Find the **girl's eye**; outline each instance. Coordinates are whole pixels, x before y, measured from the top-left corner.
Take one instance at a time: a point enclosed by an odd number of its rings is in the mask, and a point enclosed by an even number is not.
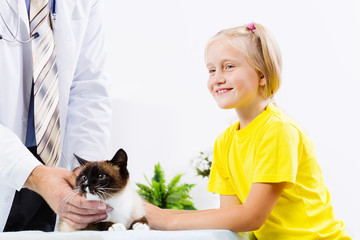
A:
[[[209,74],[211,75],[215,73],[215,69],[209,69]]]
[[[231,64],[227,65],[226,64],[225,69],[230,69],[234,68],[234,65],[229,65]]]
[[[103,180],[101,179],[105,179],[106,175],[104,174],[99,174],[98,177],[98,179]]]

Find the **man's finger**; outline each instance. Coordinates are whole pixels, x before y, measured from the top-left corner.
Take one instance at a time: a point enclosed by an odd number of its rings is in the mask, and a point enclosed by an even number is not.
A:
[[[89,223],[96,222],[103,220],[107,218],[107,214],[91,215],[80,215],[69,212],[61,218],[66,219],[68,223],[69,221],[74,222],[70,225],[73,226],[73,224],[81,225],[80,224],[87,226]],[[78,226],[74,228],[79,228],[79,226]]]
[[[80,208],[74,205],[70,204],[67,204],[62,207],[63,211],[61,212],[71,212],[77,214],[84,215],[88,215],[101,214],[112,211],[113,210],[110,206],[106,206],[106,209],[99,209],[99,207],[95,208]],[[96,202],[96,205],[99,205],[99,202]]]
[[[100,201],[89,201],[82,197],[78,195],[79,196],[75,196],[69,203],[74,206],[78,208],[88,209],[97,210],[105,210],[107,209],[107,205]]]
[[[86,228],[88,224],[83,223],[81,224],[82,223],[77,223],[68,218],[63,217],[62,219],[71,227],[75,229],[82,229]]]

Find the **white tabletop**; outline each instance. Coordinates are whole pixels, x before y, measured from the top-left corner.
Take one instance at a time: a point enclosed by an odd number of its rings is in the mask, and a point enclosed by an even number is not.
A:
[[[26,231],[6,233],[0,233],[0,240],[51,240],[53,239],[58,240],[62,239],[69,240],[75,240],[79,239],[84,240],[132,240],[136,239],[147,240],[162,240],[160,239],[169,240],[217,240],[249,240],[250,238],[248,233],[235,233],[228,230],[206,230],[172,231],[158,231],[154,230],[146,231],[135,231],[131,230],[129,231],[119,231],[115,232],[111,231],[80,231],[68,233],[56,232],[47,233],[38,231]]]

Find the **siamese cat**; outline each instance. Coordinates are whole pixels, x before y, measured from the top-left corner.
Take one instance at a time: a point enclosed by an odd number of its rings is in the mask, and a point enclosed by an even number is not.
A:
[[[112,207],[113,211],[108,214],[108,218],[102,221],[89,224],[84,230],[114,231],[131,229],[138,230],[149,230],[145,216],[145,211],[143,207],[142,199],[132,187],[129,178],[129,173],[127,169],[127,154],[123,149],[119,149],[111,160],[105,161],[99,161],[93,162],[87,161],[75,155],[76,159],[81,163],[80,172],[76,180],[76,187],[74,191],[88,200],[99,200]],[[65,232],[77,230],[67,224],[64,220],[60,219],[58,229]]]

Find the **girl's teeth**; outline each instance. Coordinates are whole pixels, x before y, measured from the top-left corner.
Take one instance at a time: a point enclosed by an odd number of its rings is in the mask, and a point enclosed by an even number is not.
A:
[[[218,93],[222,93],[228,91],[224,89],[225,90],[219,90]]]

